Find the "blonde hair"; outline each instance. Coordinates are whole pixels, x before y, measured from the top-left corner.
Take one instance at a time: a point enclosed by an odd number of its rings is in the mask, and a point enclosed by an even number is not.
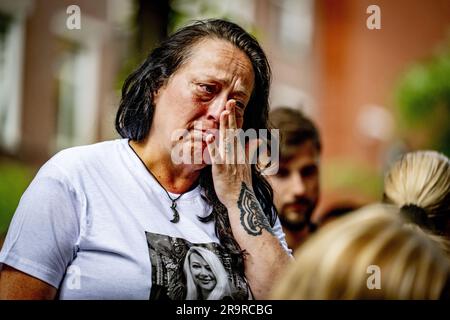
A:
[[[412,205],[424,210],[427,220],[432,226],[431,230],[435,235],[430,236],[436,241],[440,243],[441,247],[448,252],[450,251],[449,241],[436,235],[442,235],[449,236],[450,206],[450,160],[444,155],[434,151],[417,151],[403,155],[391,168],[385,177],[384,186],[384,201],[396,205],[400,208],[404,208]],[[419,226],[424,227],[420,223]]]
[[[192,254],[196,254],[203,258],[210,267],[216,281],[216,284],[214,288],[205,300],[219,300],[231,296],[231,291],[228,279],[228,275],[219,258],[211,251],[205,248],[197,246],[192,246],[187,253],[184,262],[183,269],[186,279],[186,285],[187,291],[186,296],[186,300],[197,300],[199,291],[195,283],[190,270],[190,258]]]
[[[406,226],[395,207],[377,204],[363,208],[329,223],[308,239],[296,254],[296,260],[288,269],[286,274],[272,292],[271,298],[276,299],[438,299],[446,289],[450,273],[450,265],[445,256],[426,235]],[[371,275],[370,270],[374,265],[380,272],[380,288],[371,290],[368,285]]]

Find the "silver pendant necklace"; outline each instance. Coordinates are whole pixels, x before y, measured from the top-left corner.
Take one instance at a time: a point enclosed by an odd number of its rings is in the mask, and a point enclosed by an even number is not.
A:
[[[128,144],[129,146],[141,162],[147,171],[155,180],[165,192],[172,203],[170,207],[173,213],[173,219],[169,222],[175,223],[179,222],[180,218],[179,211],[178,213],[176,201],[182,197],[186,192],[185,192],[181,194],[177,197],[176,198],[172,198],[168,192],[162,185],[156,177],[147,167],[143,161],[132,147],[130,144],[130,140],[129,139]]]

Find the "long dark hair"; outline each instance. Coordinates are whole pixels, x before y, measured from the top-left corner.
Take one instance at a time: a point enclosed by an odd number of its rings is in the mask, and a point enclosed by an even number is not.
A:
[[[154,108],[153,101],[154,95],[180,67],[184,63],[188,60],[194,45],[205,38],[226,40],[247,54],[252,64],[255,77],[255,86],[244,115],[243,129],[268,129],[269,91],[271,79],[271,70],[265,54],[256,40],[238,25],[224,20],[212,19],[198,21],[177,31],[153,50],[141,66],[128,77],[123,85],[121,102],[116,117],[115,123],[116,129],[123,138],[128,138],[135,141],[142,141],[148,134],[152,123]],[[222,244],[232,255],[234,267],[243,275],[243,261],[244,253],[233,237],[226,208],[218,199],[213,186],[213,182],[210,165],[202,170],[199,182],[207,201],[212,205],[213,209],[211,215],[201,220],[205,222],[215,219],[215,227],[216,233]],[[273,193],[271,187],[261,174],[256,166],[252,164],[252,180],[253,188],[265,214],[273,227],[276,219],[276,210],[273,206]]]

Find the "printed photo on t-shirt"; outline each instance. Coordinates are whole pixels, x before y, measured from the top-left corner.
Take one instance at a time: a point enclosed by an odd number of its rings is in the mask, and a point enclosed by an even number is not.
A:
[[[152,284],[149,300],[169,300],[243,300],[249,298],[249,290],[245,278],[232,268],[232,257],[222,246],[216,243],[191,243],[184,239],[146,232],[147,241],[152,269]]]

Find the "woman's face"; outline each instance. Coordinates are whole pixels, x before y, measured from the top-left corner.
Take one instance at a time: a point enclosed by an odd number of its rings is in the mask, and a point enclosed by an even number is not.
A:
[[[170,77],[168,81],[155,95],[154,101],[155,111],[150,134],[170,153],[175,146],[181,149],[188,142],[188,147],[192,154],[200,152],[200,159],[206,160],[201,157],[206,146],[205,138],[208,132],[219,127],[220,114],[225,110],[226,102],[233,98],[236,102],[236,114],[237,124],[241,127],[243,123],[244,111],[250,99],[254,85],[254,74],[251,62],[245,53],[227,41],[214,39],[204,39],[192,47],[190,56],[184,64]],[[189,136],[179,140],[173,138],[173,134],[181,129]],[[200,166],[204,167],[203,160]]]
[[[209,265],[201,256],[196,253],[192,253],[190,259],[190,270],[194,280],[194,283],[203,290],[208,291],[208,292],[212,291],[216,284],[216,278],[211,269]]]

